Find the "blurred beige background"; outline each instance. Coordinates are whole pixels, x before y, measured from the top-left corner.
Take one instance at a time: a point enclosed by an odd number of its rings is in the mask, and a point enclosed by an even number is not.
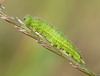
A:
[[[44,20],[45,20],[50,23],[54,25],[53,26],[63,33],[68,39],[70,39],[78,49],[82,55],[83,58],[86,63],[85,65],[89,68],[97,73],[100,73],[100,26],[100,0],[5,0],[3,4],[1,5],[5,6],[6,9],[5,10],[11,15],[15,17],[17,16],[19,18],[23,20],[23,19],[25,15],[29,15],[42,18]],[[0,20],[0,76],[87,76],[69,65],[68,61],[66,61],[62,58],[55,54],[42,47],[42,46],[35,42],[35,40],[25,35],[20,32],[10,24],[1,19]]]

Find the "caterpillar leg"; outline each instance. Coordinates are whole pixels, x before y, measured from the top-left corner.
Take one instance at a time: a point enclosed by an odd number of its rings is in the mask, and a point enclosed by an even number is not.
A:
[[[56,53],[56,54],[61,56],[62,55],[60,51],[59,53],[59,51],[48,46],[37,40],[35,41],[44,47],[55,53]]]

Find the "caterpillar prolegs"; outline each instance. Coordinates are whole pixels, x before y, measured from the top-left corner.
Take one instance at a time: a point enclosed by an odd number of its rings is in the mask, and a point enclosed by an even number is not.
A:
[[[63,51],[63,53],[66,54],[66,53],[70,56],[76,61],[81,64],[81,63],[85,63],[84,62],[82,59],[82,58],[80,54],[70,41],[67,40],[61,33],[54,29],[51,25],[44,21],[38,18],[33,17],[29,16],[26,16],[24,20],[24,22],[27,26],[27,27],[31,28],[40,34],[50,42],[51,46],[53,46],[57,48],[58,49],[64,50]]]

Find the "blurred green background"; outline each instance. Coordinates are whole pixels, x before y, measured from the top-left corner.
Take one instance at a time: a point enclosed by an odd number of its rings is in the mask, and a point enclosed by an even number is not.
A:
[[[45,20],[50,23],[60,31],[69,39],[70,39],[78,49],[82,55],[83,58],[86,64],[85,65],[89,68],[97,73],[100,73],[100,26],[100,0],[5,0],[5,2],[1,5],[5,6],[7,12],[11,15],[15,17],[17,17],[23,20],[23,19],[25,15],[29,15],[41,18],[41,19]],[[65,60],[59,56],[53,53],[42,47],[42,46],[35,42],[35,40],[25,35],[20,32],[12,25],[4,21],[5,20],[0,19],[0,76],[87,76],[69,65],[68,61]]]

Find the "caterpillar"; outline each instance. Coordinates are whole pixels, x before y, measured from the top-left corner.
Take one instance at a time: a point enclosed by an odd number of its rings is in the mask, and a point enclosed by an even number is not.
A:
[[[24,18],[24,22],[26,26],[27,24],[27,27],[31,28],[40,34],[49,41],[51,46],[55,47],[60,50],[60,49],[63,50],[63,54],[68,54],[70,56],[76,61],[81,64],[85,62],[83,61],[81,55],[80,54],[71,42],[66,39],[61,33],[56,30],[49,24],[45,21],[41,20],[41,19],[29,16],[27,16]]]

